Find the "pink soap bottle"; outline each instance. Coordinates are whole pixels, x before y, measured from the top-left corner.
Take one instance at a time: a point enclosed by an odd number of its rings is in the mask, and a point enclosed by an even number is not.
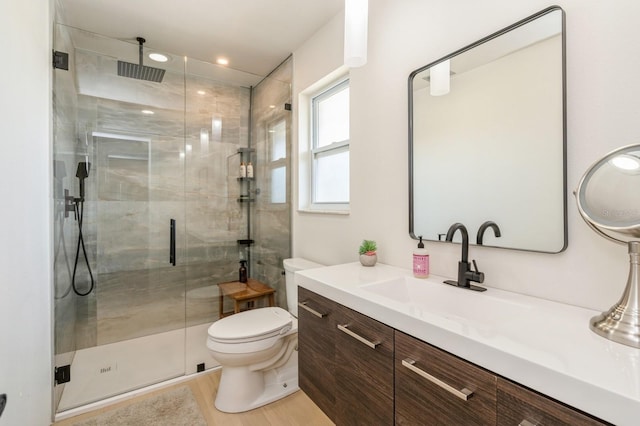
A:
[[[413,273],[414,277],[419,278],[427,278],[429,274],[429,255],[427,251],[424,247],[422,240],[422,236],[419,236],[419,242],[417,248],[413,253]]]

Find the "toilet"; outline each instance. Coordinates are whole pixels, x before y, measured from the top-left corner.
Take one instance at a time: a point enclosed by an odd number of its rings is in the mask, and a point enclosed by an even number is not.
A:
[[[282,398],[298,390],[297,317],[297,287],[293,276],[296,271],[324,266],[301,258],[284,259],[286,288],[288,311],[278,307],[267,307],[245,311],[220,319],[208,328],[207,347],[210,354],[223,368],[215,402],[216,409],[230,413],[244,412],[264,405]]]

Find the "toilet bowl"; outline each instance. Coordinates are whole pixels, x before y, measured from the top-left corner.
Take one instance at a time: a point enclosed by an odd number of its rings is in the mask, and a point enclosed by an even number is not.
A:
[[[259,308],[235,314],[219,320],[208,328],[207,347],[210,354],[223,367],[215,402],[216,409],[224,412],[235,413],[251,410],[282,398],[298,390],[297,317],[297,287],[294,281],[295,271],[323,266],[300,258],[284,259],[288,311],[278,307]]]

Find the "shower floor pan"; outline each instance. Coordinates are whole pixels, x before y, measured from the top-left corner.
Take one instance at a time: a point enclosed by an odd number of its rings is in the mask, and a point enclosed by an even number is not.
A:
[[[219,366],[208,353],[206,346],[207,329],[211,324],[202,324],[185,329],[181,329],[94,347],[77,351],[71,365],[71,381],[65,385],[57,412],[57,418],[69,417],[64,411],[73,410],[72,416],[78,414],[77,408],[118,395],[188,374],[195,373],[197,364],[205,363],[207,369]]]

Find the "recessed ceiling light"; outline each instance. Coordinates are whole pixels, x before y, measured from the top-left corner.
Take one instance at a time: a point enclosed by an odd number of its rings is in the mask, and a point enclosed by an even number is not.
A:
[[[141,114],[142,113],[146,115],[153,115],[154,113],[154,111],[148,110],[141,110]]]
[[[216,62],[220,65],[228,65],[229,63],[228,59],[224,58],[220,57],[222,58],[218,58]]]
[[[199,90],[198,89],[197,94],[201,95],[205,95],[207,93],[203,90]]]
[[[274,109],[275,107],[275,105],[269,105],[269,108]]]
[[[168,56],[165,55],[160,53],[149,53],[148,56],[151,59],[157,62],[161,62],[163,63],[168,61],[169,60]]]

